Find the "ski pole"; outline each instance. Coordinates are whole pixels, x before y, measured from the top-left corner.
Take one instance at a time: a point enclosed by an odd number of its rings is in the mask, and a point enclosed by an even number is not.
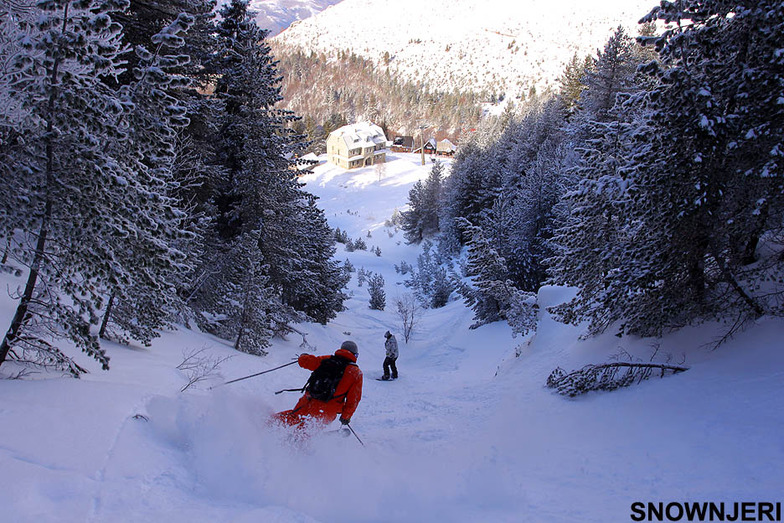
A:
[[[277,370],[298,363],[297,361],[293,361],[286,364],[270,369],[257,373],[247,376],[228,381],[221,384],[211,387],[207,390],[215,389],[214,388],[230,384],[236,382],[254,377]]]
[[[366,446],[365,445],[354,430],[350,425],[351,424],[346,423],[346,425],[350,430],[351,432],[356,438],[360,443],[362,446]]]

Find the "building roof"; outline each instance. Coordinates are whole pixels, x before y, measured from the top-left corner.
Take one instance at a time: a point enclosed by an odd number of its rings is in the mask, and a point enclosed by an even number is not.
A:
[[[349,150],[357,148],[374,147],[379,144],[386,148],[392,144],[387,140],[382,129],[377,125],[367,122],[362,122],[357,124],[347,125],[342,127],[330,133],[329,139],[338,138],[344,140]]]
[[[409,147],[413,147],[414,140],[412,136],[397,136],[394,140],[394,145],[398,146]]]
[[[437,151],[441,151],[452,152],[456,151],[456,147],[450,140],[446,139],[445,139],[437,143]]]
[[[429,150],[436,150],[437,148],[437,142],[435,138],[431,138],[424,144],[425,150],[431,149]],[[416,148],[413,152],[421,152],[422,147],[421,146]]]

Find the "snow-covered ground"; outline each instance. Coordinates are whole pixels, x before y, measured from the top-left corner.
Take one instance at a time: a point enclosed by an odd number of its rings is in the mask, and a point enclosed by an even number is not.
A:
[[[393,154],[383,169],[369,168],[348,172],[324,163],[303,179],[320,200],[330,223],[382,250],[380,258],[369,251],[339,252],[337,258],[385,276],[387,311],[369,310],[367,287],[352,279],[347,309],[328,325],[298,325],[317,354],[332,352],[346,338],[360,345],[359,363],[365,374],[363,399],[351,423],[364,446],[356,440],[323,433],[304,444],[292,444],[284,431],[267,426],[268,414],[293,406],[298,394],[274,392],[303,385],[308,373],[295,365],[265,375],[209,390],[209,386],[287,363],[302,350],[302,336],[276,341],[266,358],[237,354],[226,341],[185,329],[165,333],[150,349],[107,344],[113,370],[106,372],[83,360],[92,371],[81,380],[34,374],[23,380],[0,380],[0,521],[23,522],[314,522],[630,522],[630,504],[640,501],[783,501],[784,425],[784,321],[766,318],[715,351],[707,347],[722,330],[717,324],[687,329],[657,341],[657,361],[667,354],[691,367],[687,372],[608,393],[593,393],[570,401],[544,387],[547,376],[557,366],[570,370],[626,352],[647,361],[655,350],[654,341],[606,336],[580,341],[581,328],[556,324],[544,311],[536,335],[513,339],[507,326],[499,323],[470,331],[471,313],[459,301],[424,313],[409,343],[405,344],[392,305],[395,297],[407,292],[393,266],[404,260],[415,265],[418,248],[406,245],[401,232],[387,227],[384,222],[405,205],[409,188],[429,172],[416,155]],[[188,377],[176,368],[187,352],[202,349],[202,358],[232,357],[220,366],[220,376],[180,392]],[[396,332],[401,351],[398,382],[380,382],[385,330]],[[543,307],[566,299],[569,290],[545,287],[538,296]],[[9,321],[13,303],[6,295],[0,303],[0,315]],[[1,281],[12,291],[22,281],[4,274]]]

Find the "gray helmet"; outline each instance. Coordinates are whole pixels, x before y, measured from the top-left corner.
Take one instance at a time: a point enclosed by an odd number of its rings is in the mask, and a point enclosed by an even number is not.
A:
[[[347,340],[342,343],[340,348],[344,350],[346,350],[352,353],[357,357],[359,353],[357,344],[353,341]]]
[[[390,338],[392,335],[390,331],[386,331],[385,336],[384,334],[385,338]]]

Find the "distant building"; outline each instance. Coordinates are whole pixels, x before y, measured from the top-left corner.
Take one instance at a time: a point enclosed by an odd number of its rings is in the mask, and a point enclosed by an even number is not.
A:
[[[436,152],[438,155],[449,156],[453,156],[457,149],[455,145],[448,139],[444,139],[437,143]]]
[[[414,144],[414,140],[412,136],[397,136],[394,140],[391,149],[394,152],[404,152],[408,153],[412,152]]]
[[[424,145],[424,154],[435,154],[437,149],[437,143],[435,139],[431,137]],[[412,152],[417,153],[421,153],[422,147],[418,147]]]
[[[346,169],[351,169],[385,162],[387,149],[392,143],[387,140],[380,126],[365,122],[342,127],[330,133],[327,139],[327,154],[330,162]]]

